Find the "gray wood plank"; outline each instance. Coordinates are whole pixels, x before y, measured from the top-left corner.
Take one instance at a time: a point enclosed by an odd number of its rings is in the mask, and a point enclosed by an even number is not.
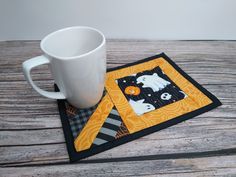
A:
[[[112,149],[88,158],[87,160],[96,159],[101,159],[127,157],[131,157],[147,155],[163,154],[184,153],[199,152],[212,151],[231,148],[236,148],[235,134],[236,134],[236,118],[227,118],[223,119],[220,117],[208,117],[206,112],[206,117],[202,116],[184,122],[163,130],[149,135]],[[49,163],[48,158],[52,161],[63,162],[68,161],[68,156],[65,147],[63,133],[61,129],[47,129],[43,130],[19,131],[2,131],[1,134],[0,160],[0,165],[18,165],[24,163],[25,165],[34,164],[45,164]]]
[[[56,144],[65,142],[63,133],[62,128],[56,128],[50,129],[52,128],[48,129],[30,130],[9,130],[1,131],[0,138],[0,147],[2,146],[6,147],[7,146],[32,145],[39,144],[43,144],[56,143]]]
[[[83,176],[123,176],[152,176],[175,177],[179,176],[184,177],[189,176],[193,177],[204,176],[235,176],[236,172],[236,162],[235,164],[236,155],[226,156],[209,157],[195,158],[163,159],[156,159],[141,161],[126,161],[120,162],[98,163],[85,163],[66,165],[58,165],[46,166],[36,167],[38,166],[26,167],[0,168],[0,172],[1,176],[8,177],[24,176],[53,177],[61,177],[68,176],[72,177]]]
[[[0,138],[0,146],[27,145],[41,144],[50,143],[59,143],[64,142],[63,132],[61,127],[51,127],[47,128],[47,127],[39,129],[20,129],[21,125],[16,121],[14,123],[15,129],[6,129],[1,131]],[[217,111],[211,112],[206,113],[201,115],[196,118],[189,120],[182,124],[176,125],[178,127],[183,128],[191,133],[191,128],[193,127],[205,130],[212,130],[215,126],[215,129],[222,130],[230,127],[233,129],[236,125],[236,121],[235,117],[233,117],[236,111],[235,111],[234,107],[230,105],[232,103],[225,103],[222,107],[217,109]],[[219,115],[220,111],[222,115],[227,111],[227,117],[223,118]],[[203,134],[198,134],[199,138],[206,136]],[[178,133],[181,129],[175,131]],[[19,129],[16,129],[18,125]],[[188,136],[190,134],[185,134]],[[233,103],[236,104],[236,102]],[[232,117],[229,116],[232,115]]]

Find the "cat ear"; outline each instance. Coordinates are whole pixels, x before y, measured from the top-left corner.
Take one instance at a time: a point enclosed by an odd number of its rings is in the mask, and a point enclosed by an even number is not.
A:
[[[141,83],[141,77],[139,77],[136,79],[136,83],[139,84]]]
[[[135,101],[131,99],[130,98],[129,103],[134,103]]]
[[[146,85],[141,86],[144,88],[145,88],[149,87]]]
[[[153,76],[158,76],[158,74],[156,73],[154,73]]]
[[[146,100],[144,99],[136,101],[139,103],[142,103]]]

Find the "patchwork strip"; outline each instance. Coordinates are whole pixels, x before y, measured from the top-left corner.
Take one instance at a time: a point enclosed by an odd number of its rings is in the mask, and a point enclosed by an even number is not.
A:
[[[66,103],[66,109],[69,121],[71,128],[72,133],[74,138],[75,139],[82,130],[90,117],[96,109],[97,107],[97,105],[94,106],[90,108],[82,109],[74,108],[76,107],[72,106],[67,102]]]
[[[122,121],[119,115],[119,114],[115,108],[114,106],[113,108],[105,121],[96,138],[93,143],[93,147],[95,145],[100,145],[110,141],[114,140],[118,131],[119,130],[122,123]]]
[[[87,123],[84,127],[81,132],[75,140],[74,143],[76,151],[82,151],[90,148],[106,119],[110,113],[114,105],[111,100],[107,93],[102,99],[96,110],[89,119]]]

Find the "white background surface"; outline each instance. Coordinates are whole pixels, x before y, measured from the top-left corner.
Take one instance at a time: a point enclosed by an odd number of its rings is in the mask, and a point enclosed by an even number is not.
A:
[[[224,40],[236,40],[236,0],[0,0],[0,40],[13,40],[40,39],[47,34],[55,30],[69,26],[82,25],[94,27],[102,30],[107,38],[164,39],[175,39],[190,40],[195,39],[199,40],[203,39]]]

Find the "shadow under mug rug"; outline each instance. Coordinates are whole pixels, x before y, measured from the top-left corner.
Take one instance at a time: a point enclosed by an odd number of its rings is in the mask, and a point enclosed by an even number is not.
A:
[[[114,68],[108,69],[106,77],[105,90],[104,95],[98,104],[88,109],[78,109],[71,105],[65,100],[58,100],[58,105],[69,156],[72,163],[86,157],[96,154],[141,137],[168,127],[201,114],[219,106],[221,103],[217,98],[195,81],[181,69],[169,58],[163,53],[139,61]],[[56,84],[54,89],[58,90]]]

